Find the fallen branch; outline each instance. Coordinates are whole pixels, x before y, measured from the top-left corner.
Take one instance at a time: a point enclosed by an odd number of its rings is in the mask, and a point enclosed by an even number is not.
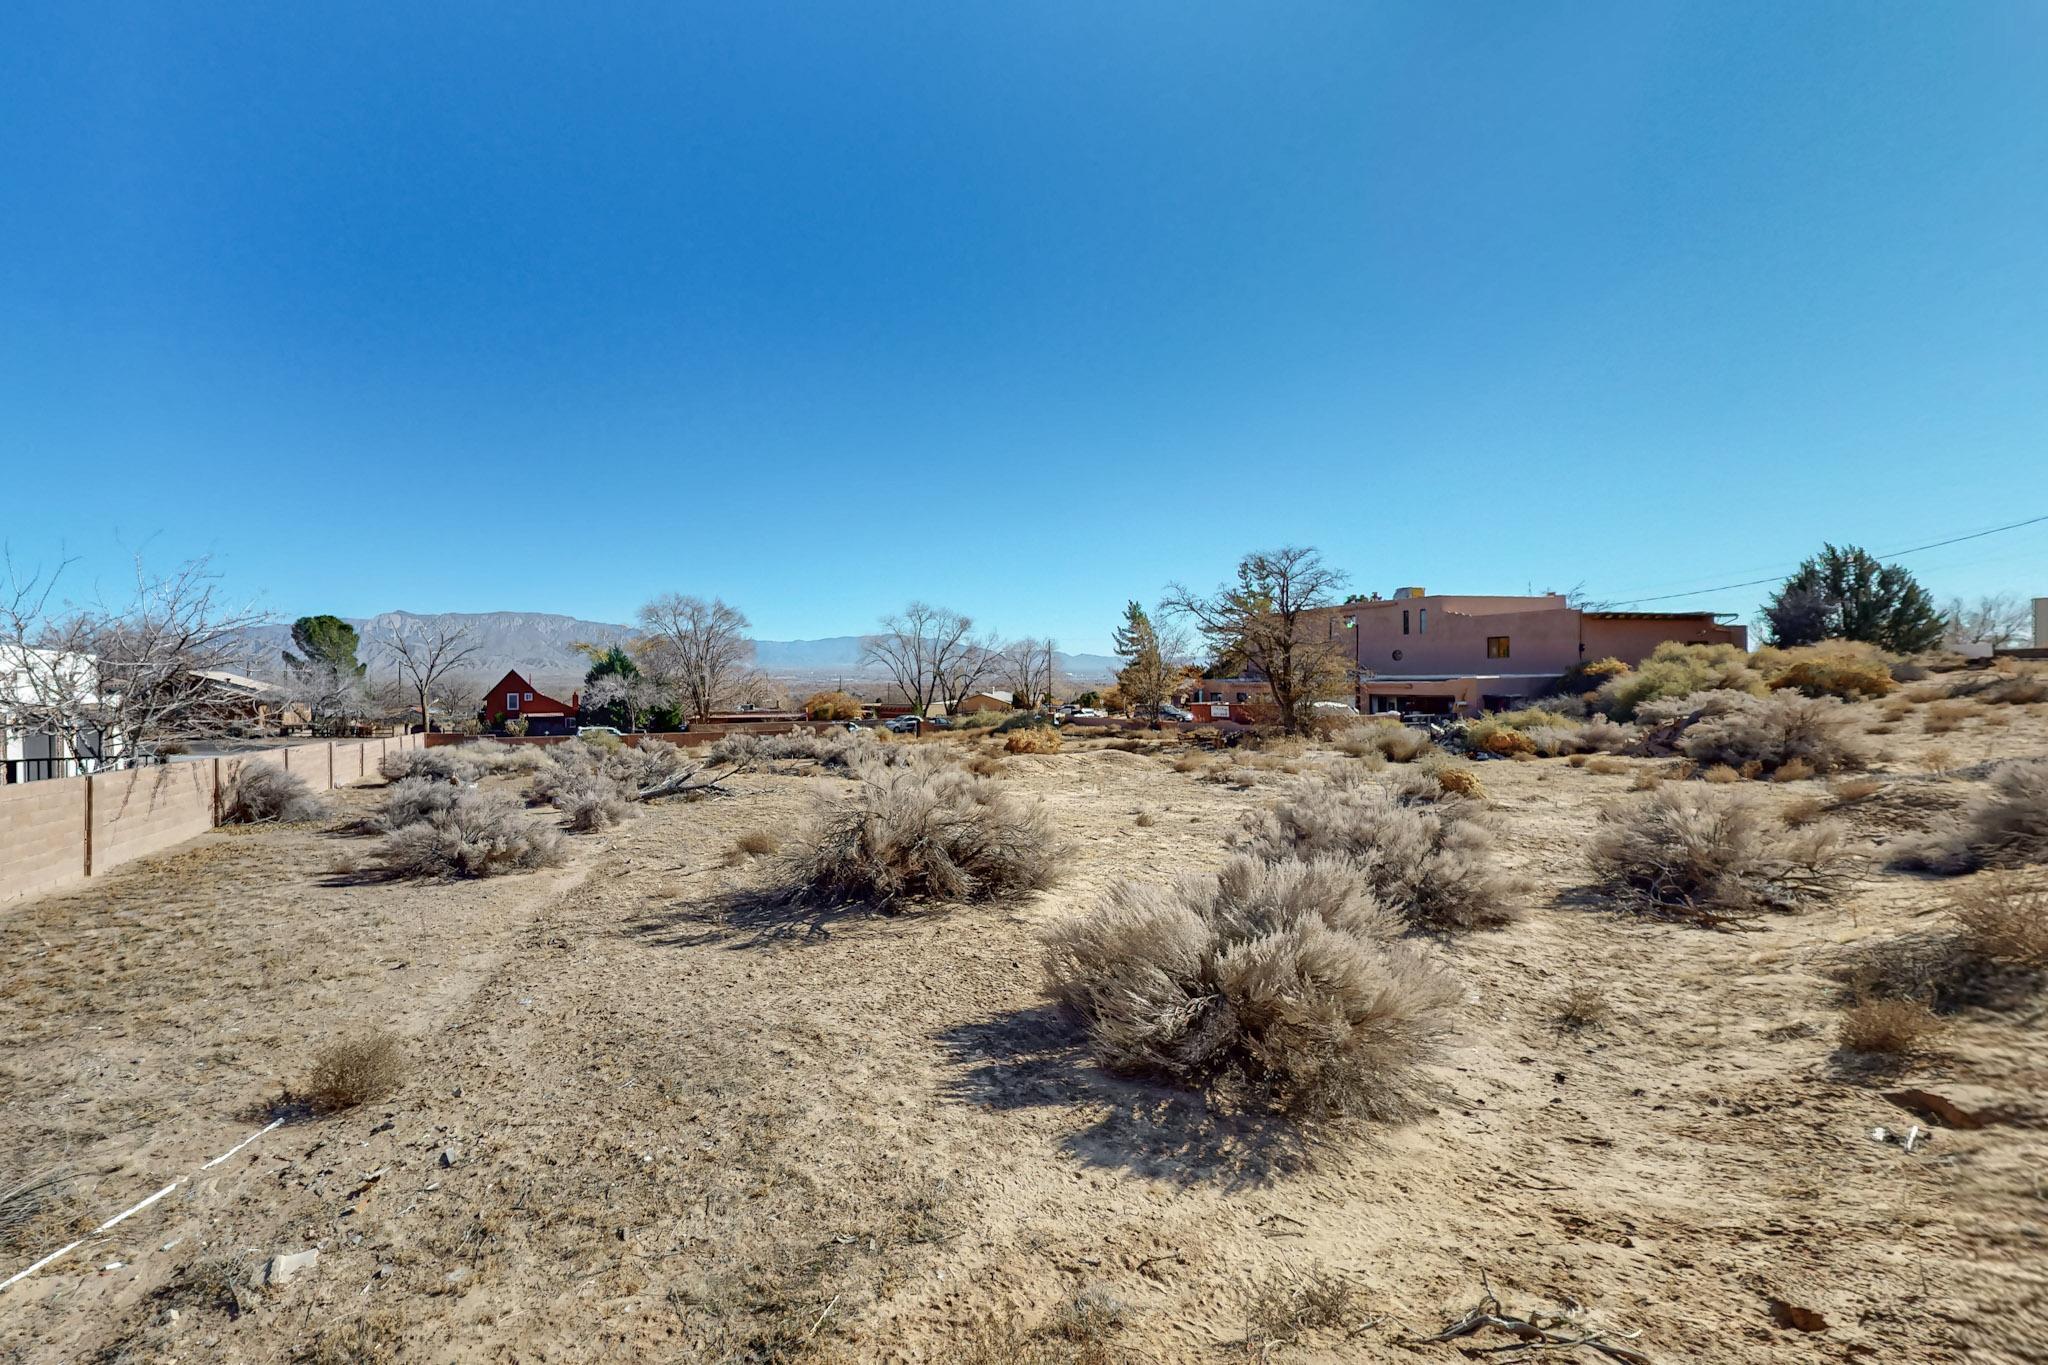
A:
[[[1605,1331],[1586,1331],[1568,1314],[1535,1313],[1524,1319],[1504,1312],[1497,1298],[1487,1286],[1478,1305],[1437,1335],[1412,1339],[1412,1344],[1446,1343],[1488,1329],[1507,1332],[1517,1338],[1515,1342],[1497,1346],[1460,1346],[1461,1352],[1469,1357],[1526,1352],[1587,1348],[1626,1365],[1650,1365],[1648,1357],[1632,1348],[1609,1342]],[[1640,1332],[1620,1333],[1623,1340],[1633,1340]],[[1582,1332],[1578,1336],[1567,1335],[1561,1328]]]

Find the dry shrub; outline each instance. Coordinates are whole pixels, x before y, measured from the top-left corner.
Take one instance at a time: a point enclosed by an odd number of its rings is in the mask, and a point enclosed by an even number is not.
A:
[[[405,826],[425,821],[450,808],[462,790],[448,783],[418,776],[398,780],[385,789],[379,809],[366,818],[364,824],[369,829],[389,833]]]
[[[977,751],[962,761],[966,770],[977,775],[991,778],[1000,776],[1006,771],[1006,767],[998,756],[984,751]]]
[[[1496,715],[1481,718],[1468,724],[1464,729],[1465,742],[1472,750],[1503,757],[1518,755],[1535,755],[1538,751],[1536,743],[1529,734],[1509,723],[1505,717]]]
[[[734,839],[731,848],[732,860],[764,857],[776,853],[782,846],[781,837],[770,830],[758,829],[745,832]]]
[[[1446,763],[1433,766],[1427,772],[1444,795],[1483,801],[1487,799],[1487,793],[1477,774],[1468,768],[1456,767]]]
[[[1577,769],[1586,767],[1589,761],[1588,755],[1581,753],[1570,755],[1567,759],[1567,766]]]
[[[1770,777],[1774,782],[1787,783],[1808,780],[1815,776],[1815,769],[1803,758],[1796,757],[1781,765]]]
[[[1960,945],[1971,962],[1988,966],[2032,970],[2048,969],[2048,888],[2027,884],[2010,875],[1991,875],[1963,886],[1952,896],[1947,915],[1957,930]]]
[[[1896,685],[1888,656],[1870,646],[1843,648],[1851,643],[1838,641],[1791,651],[1759,651],[1756,661],[1768,674],[1768,686],[1775,690],[1794,690],[1811,697],[1831,696],[1845,700],[1882,697],[1892,692]]]
[[[1630,771],[1630,765],[1618,759],[1606,757],[1597,757],[1592,759],[1585,765],[1588,772],[1603,775],[1616,775]]]
[[[1413,762],[1435,751],[1435,745],[1426,732],[1390,719],[1380,719],[1344,726],[1333,733],[1332,742],[1337,749],[1351,757],[1371,760],[1375,758],[1394,763]]]
[[[1929,734],[1943,734],[1950,733],[1961,727],[1967,720],[1982,714],[1983,706],[1974,699],[1952,699],[1933,702],[1927,706],[1922,715],[1922,729]]]
[[[559,832],[532,822],[517,804],[497,793],[462,791],[442,810],[393,831],[379,850],[380,863],[389,875],[401,877],[481,877],[558,865],[567,857]]]
[[[1361,1292],[1341,1276],[1317,1263],[1301,1268],[1287,1269],[1254,1281],[1246,1295],[1247,1343],[1257,1350],[1298,1343],[1314,1332],[1353,1332],[1363,1318]]]
[[[1606,994],[1595,986],[1582,983],[1571,987],[1558,1001],[1553,1012],[1553,1018],[1559,1028],[1576,1030],[1594,1027],[1604,1023],[1612,1011]]]
[[[785,871],[795,890],[836,902],[863,902],[885,910],[905,902],[994,900],[1015,896],[1052,884],[1065,851],[1042,808],[1009,797],[998,784],[955,767],[933,766],[869,772],[851,799],[823,802],[797,839],[798,848],[787,856]]]
[[[1120,1365],[1131,1358],[1111,1344],[1127,1325],[1129,1310],[1113,1293],[1103,1286],[1091,1286],[1060,1305],[1041,1327],[1028,1329],[1013,1312],[976,1320],[964,1345],[946,1358],[961,1365]]]
[[[1816,796],[1806,796],[1788,803],[1781,809],[1781,818],[1789,828],[1798,829],[1814,823],[1832,810],[1833,806],[1827,799]]]
[[[1148,828],[1156,825],[1156,817],[1149,811],[1141,811],[1134,817],[1134,824],[1141,828]]]
[[[615,787],[603,785],[591,785],[577,788],[559,795],[556,804],[565,816],[568,829],[578,833],[598,832],[616,825],[634,813],[637,806],[629,795]]]
[[[473,784],[500,764],[514,762],[509,756],[512,751],[497,745],[465,744],[419,748],[386,755],[380,762],[380,772],[390,783],[412,778],[461,784]]]
[[[32,1166],[19,1150],[10,1150],[0,1165],[0,1250],[11,1252],[24,1249],[46,1216],[62,1206],[68,1182],[56,1171]]]
[[[1004,751],[1013,754],[1058,754],[1061,750],[1063,741],[1059,730],[1050,726],[1033,726],[1012,731],[1004,737]]]
[[[1237,1103],[1311,1119],[1343,1114],[1387,1118],[1409,1112],[1424,1091],[1419,1068],[1439,1051],[1461,992],[1416,946],[1392,941],[1402,919],[1379,902],[1348,863],[1334,858],[1270,863],[1237,856],[1216,877],[1188,877],[1171,886],[1128,883],[1118,887],[1091,913],[1056,927],[1047,936],[1047,975],[1052,996],[1087,1024],[1096,1055],[1109,1069],[1157,1074]]]
[[[335,1112],[383,1098],[398,1088],[404,1078],[404,1055],[399,1039],[391,1033],[379,1030],[342,1037],[318,1050],[304,1096],[318,1112]]]
[[[1605,754],[1617,754],[1630,751],[1641,739],[1641,731],[1637,726],[1618,722],[1604,715],[1596,715],[1587,719],[1577,730],[1578,743],[1584,751]]]
[[[1737,783],[1743,781],[1743,773],[1724,763],[1717,763],[1703,770],[1700,775],[1702,780],[1710,783],[1721,784]]]
[[[1844,1011],[1839,1032],[1840,1045],[1849,1050],[1867,1053],[1902,1054],[1915,1050],[1919,1044],[1942,1028],[1944,1021],[1920,1001],[1894,998],[1871,998],[1857,1001]]]
[[[1173,761],[1171,766],[1175,772],[1184,774],[1199,773],[1209,767],[1210,759],[1205,753],[1191,752],[1178,755]]]
[[[1986,868],[2013,868],[2048,862],[2048,759],[2027,759],[2006,764],[1995,772],[1986,791],[1961,817],[1921,837],[1904,843],[1893,858],[1893,866],[1954,875]]]
[[[1793,912],[1826,900],[1842,888],[1850,866],[1839,830],[1827,823],[1789,831],[1772,822],[1762,805],[1749,794],[1669,783],[1642,799],[1603,810],[1589,858],[1596,876],[1618,900],[1634,909],[1719,925],[1767,911]]]
[[[1864,800],[1884,789],[1883,780],[1871,777],[1859,777],[1840,780],[1830,785],[1829,794],[1839,805]]]
[[[1993,667],[1952,681],[1945,690],[1948,696],[1992,704],[2025,705],[2048,701],[2048,670],[2014,661],[1998,660]]]
[[[1771,772],[1797,759],[1815,774],[1860,767],[1867,761],[1844,704],[1832,697],[1810,698],[1788,691],[1760,698],[1728,693],[1734,703],[1717,706],[1718,714],[1704,715],[1683,727],[1678,747],[1697,763],[1737,766],[1755,762],[1763,772]]]
[[[1597,707],[1615,720],[1631,720],[1645,703],[1662,699],[1686,697],[1694,693],[1726,690],[1760,695],[1764,688],[1762,676],[1750,666],[1747,654],[1731,645],[1686,645],[1665,641],[1636,670],[1611,677],[1599,687],[1594,700]]]
[[[1903,935],[1859,946],[1841,974],[1855,1000],[1902,1000],[1926,1004],[1942,1014],[1971,1006],[2014,1009],[2033,998],[2048,975],[2048,889],[2015,873],[1988,873],[1962,884],[1951,898],[1936,931]]]
[[[1247,852],[1268,862],[1325,857],[1343,858],[1359,869],[1380,901],[1417,927],[1446,930],[1497,927],[1518,918],[1520,886],[1499,869],[1494,849],[1495,825],[1477,802],[1458,800],[1436,805],[1408,805],[1375,780],[1339,778],[1305,781],[1286,801],[1248,818],[1241,844]]]
[[[244,761],[237,766],[222,794],[221,822],[232,824],[269,823],[304,823],[323,819],[328,812],[325,803],[313,794],[307,783],[297,775],[276,767]]]
[[[1939,775],[1949,772],[1955,765],[1955,753],[1945,746],[1933,746],[1923,751],[1920,757],[1920,766],[1928,772]]]

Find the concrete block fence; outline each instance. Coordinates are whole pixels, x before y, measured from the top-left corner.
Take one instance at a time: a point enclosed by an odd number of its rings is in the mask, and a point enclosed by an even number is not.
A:
[[[414,734],[364,740],[324,741],[78,777],[0,786],[0,903],[73,885],[120,865],[196,837],[219,824],[223,790],[243,764],[270,764],[297,774],[317,792],[381,778],[378,768],[384,755],[420,747],[426,737]]]

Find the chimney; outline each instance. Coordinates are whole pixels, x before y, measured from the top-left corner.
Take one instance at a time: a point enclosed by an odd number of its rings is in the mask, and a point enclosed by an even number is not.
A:
[[[571,706],[573,710],[580,710],[580,689],[572,691]]]

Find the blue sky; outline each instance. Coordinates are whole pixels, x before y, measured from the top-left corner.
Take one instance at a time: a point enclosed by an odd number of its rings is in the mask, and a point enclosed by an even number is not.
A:
[[[78,556],[74,584],[117,579],[135,546],[164,563],[210,552],[234,588],[279,613],[530,609],[618,620],[661,590],[725,595],[769,638],[855,633],[914,595],[1079,649],[1103,649],[1124,599],[1219,580],[1245,549],[1314,543],[1366,588],[1493,592],[1574,585],[1626,599],[1773,574],[1831,538],[1884,552],[2048,511],[2048,8],[2025,4],[1344,4],[11,5],[0,20],[0,522],[18,562]],[[2048,523],[1907,559],[1936,593],[2048,592]],[[1677,602],[1750,614],[1761,594],[1745,589]]]

